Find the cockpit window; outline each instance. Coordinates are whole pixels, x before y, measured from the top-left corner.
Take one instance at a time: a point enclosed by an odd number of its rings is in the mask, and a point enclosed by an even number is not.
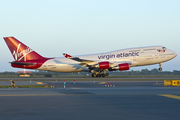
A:
[[[163,47],[161,48],[165,50],[166,48],[167,47]]]

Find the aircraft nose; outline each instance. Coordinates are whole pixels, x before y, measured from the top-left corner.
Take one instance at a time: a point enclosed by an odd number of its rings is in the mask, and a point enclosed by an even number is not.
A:
[[[174,59],[177,55],[178,54],[172,51],[173,57]]]
[[[177,55],[178,54],[173,51],[169,50],[169,54],[170,53],[172,58],[175,58]]]
[[[175,55],[173,56],[176,57],[177,55],[178,54],[174,52]]]

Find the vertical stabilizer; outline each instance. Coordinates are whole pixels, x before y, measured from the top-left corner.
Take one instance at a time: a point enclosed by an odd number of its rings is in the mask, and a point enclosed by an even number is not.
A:
[[[45,58],[43,57],[27,46],[15,38],[13,37],[4,37],[4,39],[6,43],[9,48],[9,49],[13,56],[16,62],[17,61],[24,61],[31,60],[41,59]]]

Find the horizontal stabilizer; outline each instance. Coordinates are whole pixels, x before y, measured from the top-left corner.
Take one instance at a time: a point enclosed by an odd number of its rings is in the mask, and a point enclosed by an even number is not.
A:
[[[10,62],[11,64],[18,65],[36,65],[38,63],[34,63],[22,62]]]

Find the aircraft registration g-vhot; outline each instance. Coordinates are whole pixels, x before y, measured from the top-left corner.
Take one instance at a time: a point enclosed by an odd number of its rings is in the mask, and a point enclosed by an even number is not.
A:
[[[64,53],[62,54],[66,57],[56,58],[47,58],[40,55],[30,48],[24,44],[13,37],[4,37],[4,39],[12,54],[15,60],[16,61],[10,62],[12,67],[21,68],[41,70],[59,72],[92,72],[92,77],[104,77],[110,75],[106,72],[109,71],[113,71],[117,70],[121,71],[130,69],[130,67],[149,65],[155,64],[159,64],[159,68],[160,72],[162,70],[161,65],[162,63],[170,60],[177,56],[178,55],[174,52],[162,46],[140,47],[135,48],[125,49],[109,52],[100,54],[86,55],[76,56],[72,56],[68,54]]]

